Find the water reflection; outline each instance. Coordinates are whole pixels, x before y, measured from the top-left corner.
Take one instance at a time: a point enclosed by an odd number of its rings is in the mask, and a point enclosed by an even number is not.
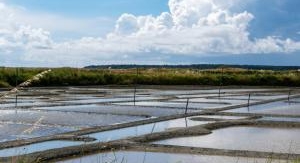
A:
[[[206,135],[171,139],[155,142],[157,144],[163,144],[184,146],[201,147],[214,148],[223,149],[242,150],[263,151],[285,153],[293,153],[300,154],[300,129],[271,128],[251,127],[230,127],[232,128],[227,128],[215,130],[212,134]]]

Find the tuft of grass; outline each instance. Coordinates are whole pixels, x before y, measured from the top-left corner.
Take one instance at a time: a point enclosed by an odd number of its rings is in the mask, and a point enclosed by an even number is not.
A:
[[[12,86],[10,84],[4,81],[0,81],[0,88],[10,88]]]

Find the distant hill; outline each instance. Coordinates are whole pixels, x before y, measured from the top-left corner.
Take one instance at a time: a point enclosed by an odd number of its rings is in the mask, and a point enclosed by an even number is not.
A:
[[[84,68],[89,69],[109,69],[107,68],[114,69],[123,69],[142,68],[179,68],[198,69],[214,69],[223,67],[234,68],[248,69],[255,70],[272,70],[276,71],[285,70],[299,70],[300,68],[300,66],[277,66],[257,65],[234,65],[214,64],[193,64],[191,65],[93,65],[84,67]]]

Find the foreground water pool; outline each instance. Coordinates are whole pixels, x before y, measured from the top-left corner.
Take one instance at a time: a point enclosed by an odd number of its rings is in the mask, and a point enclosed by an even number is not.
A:
[[[48,142],[44,142],[28,145],[19,147],[11,148],[4,149],[0,150],[0,157],[8,157],[21,155],[28,154],[41,151],[52,149],[62,148],[64,147],[73,146],[77,145],[84,144],[83,142],[65,141],[46,141]]]
[[[86,136],[92,137],[97,139],[97,142],[105,142],[124,138],[132,136],[137,136],[145,134],[149,134],[153,132],[159,132],[164,131],[171,128],[180,127],[189,127],[208,123],[210,122],[200,121],[192,121],[187,118],[179,118],[181,119],[176,119],[172,120],[149,124],[142,125],[114,130],[101,132],[85,135]],[[23,154],[29,154],[34,152],[38,152],[50,149],[54,149],[59,148],[71,146],[83,144],[83,142],[60,141],[46,141],[48,142],[44,142],[27,145],[18,147],[10,148],[0,150],[0,157],[4,157],[15,156]],[[96,143],[94,142],[88,142],[91,143]]]
[[[131,127],[108,131],[91,134],[85,135],[88,136],[93,137],[97,139],[97,141],[99,141],[104,142],[123,138],[148,134],[156,132],[159,132],[174,128],[190,127],[204,124],[211,123],[213,122],[201,121],[193,121],[188,118],[179,118],[181,119],[177,119],[148,124]]]
[[[185,109],[186,107],[186,103],[178,102],[159,101],[141,101],[139,102],[135,102],[135,105],[138,106],[144,106],[159,107],[176,108],[180,108]],[[230,105],[231,104],[215,103],[189,103],[188,106],[189,109],[206,109],[222,107]],[[112,104],[119,105],[125,105],[134,106],[134,102],[121,102],[119,103],[114,103]]]
[[[214,130],[211,134],[200,136],[177,138],[160,141],[155,142],[155,144],[175,145],[182,146],[200,147],[209,148],[225,149],[238,150],[263,151],[270,152],[287,153],[291,153],[300,154],[300,129],[274,128],[250,127],[232,127],[228,128]]]
[[[86,156],[79,158],[75,158],[68,160],[60,161],[56,163],[265,163],[269,160],[266,159],[254,158],[231,157],[223,156],[212,156],[202,155],[180,154],[159,153],[147,152],[142,152],[122,151],[113,152],[103,153]],[[283,160],[275,160],[273,161],[271,160],[267,163],[286,163],[289,161]]]
[[[24,139],[36,137],[52,135],[76,130],[75,128],[62,126],[52,126],[44,125],[26,124],[22,123],[6,122],[1,122],[0,125],[0,142],[10,141],[11,140]]]
[[[265,104],[251,106],[249,107],[244,107],[236,109],[228,110],[224,112],[229,112],[246,113],[262,113],[277,114],[281,114],[296,115],[300,115],[300,103],[289,103],[285,101],[276,101],[278,102],[273,102]]]

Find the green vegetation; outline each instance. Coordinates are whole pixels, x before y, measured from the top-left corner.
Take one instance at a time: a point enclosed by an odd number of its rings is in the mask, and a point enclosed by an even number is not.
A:
[[[300,159],[297,159],[292,162],[294,163],[300,163]]]
[[[0,68],[0,87],[11,87],[17,85],[15,84],[20,84],[20,83],[25,81],[28,79],[29,79],[35,75],[43,71],[43,69],[37,68],[6,68],[2,67],[4,68]]]
[[[150,68],[128,69],[86,69],[64,68],[58,68],[56,69],[52,69],[52,72],[48,73],[40,80],[33,83],[33,86],[73,86],[96,85],[132,85],[136,83],[143,85],[213,85],[217,86],[222,85],[226,86],[231,85],[260,86],[300,86],[300,72],[296,70],[277,71],[267,70],[249,70],[233,68],[205,69],[207,70],[194,69],[172,68]],[[32,77],[38,73],[43,71],[46,69],[19,68],[18,71],[14,68],[0,68],[0,87],[5,87],[14,86],[16,83],[20,83]]]
[[[0,81],[0,88],[6,88],[11,87],[8,83],[4,81]]]

